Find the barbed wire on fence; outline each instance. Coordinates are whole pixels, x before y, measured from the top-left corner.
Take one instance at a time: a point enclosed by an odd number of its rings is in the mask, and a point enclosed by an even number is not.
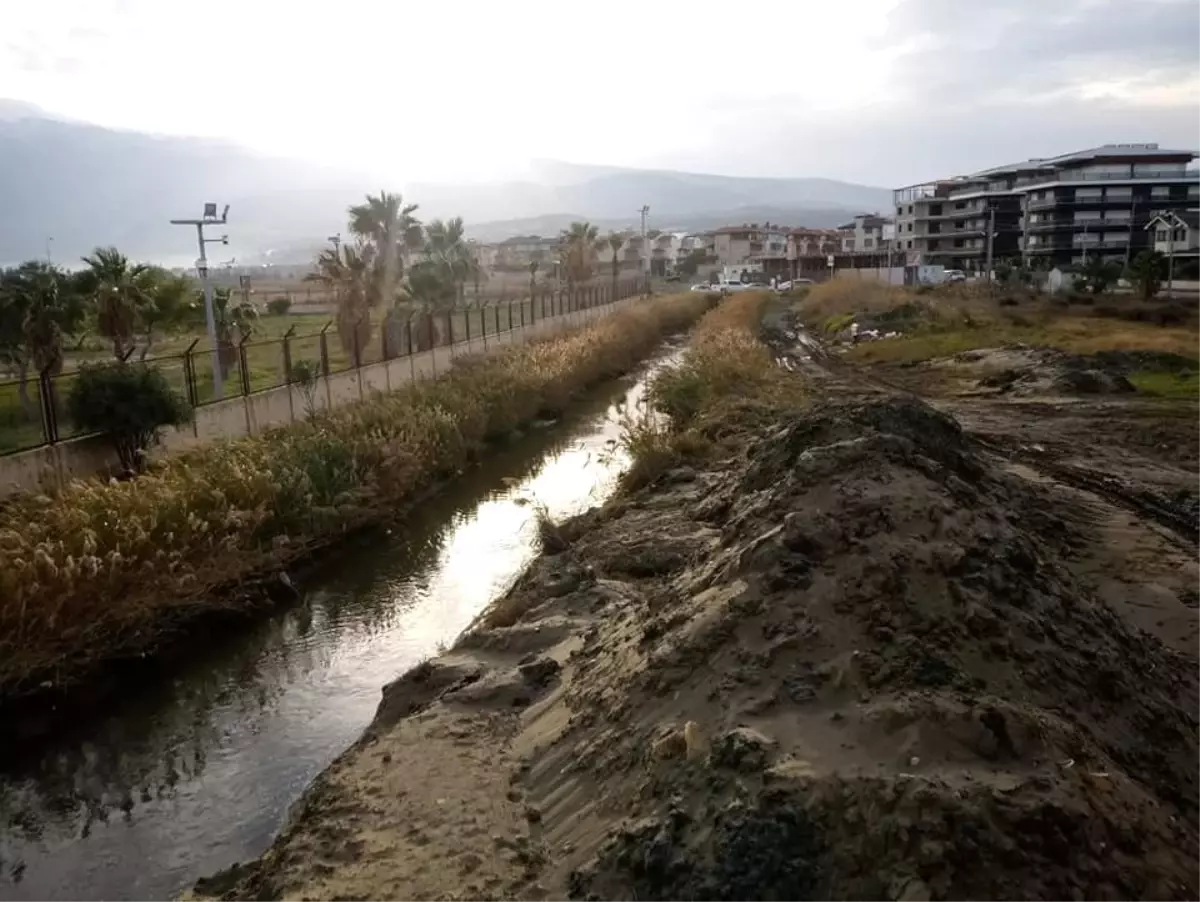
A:
[[[294,384],[315,364],[320,378],[440,348],[479,342],[481,351],[486,350],[489,338],[535,325],[541,320],[565,316],[630,297],[643,289],[643,280],[634,278],[602,283],[597,280],[574,288],[548,289],[511,297],[469,299],[463,304],[441,309],[420,305],[394,307],[377,320],[353,323],[339,330],[337,316],[330,318],[319,331],[298,334],[294,324],[279,338],[255,339],[253,333],[218,343],[215,350],[206,339],[196,338],[183,352],[131,360],[133,347],[121,359],[107,362],[156,367],[193,408]],[[81,435],[66,412],[72,385],[86,364],[64,371],[61,360],[44,370],[0,380],[0,456],[64,441]],[[224,397],[216,397],[213,366],[219,368]]]

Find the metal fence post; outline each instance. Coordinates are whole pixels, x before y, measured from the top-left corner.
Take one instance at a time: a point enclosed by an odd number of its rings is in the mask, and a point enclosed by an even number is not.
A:
[[[332,321],[326,324],[322,329],[319,336],[320,355],[322,375],[328,378],[330,372],[328,348],[327,337],[327,332],[332,324]]]
[[[184,364],[185,388],[189,405],[193,408],[199,407],[200,403],[198,396],[197,382],[193,352],[196,345],[201,339],[195,339],[184,352]]]
[[[47,444],[53,444],[59,441],[59,435],[56,406],[54,402],[53,391],[53,383],[50,377],[50,367],[48,366],[39,373],[38,380],[43,432],[44,439]]]
[[[290,341],[295,329],[293,324],[287,331],[282,338],[282,352],[285,380],[285,384],[289,384],[293,381],[292,376],[292,361],[290,345]]]
[[[247,397],[250,393],[250,380],[248,364],[246,352],[246,344],[250,336],[247,333],[242,339],[238,346],[238,355],[243,395]]]

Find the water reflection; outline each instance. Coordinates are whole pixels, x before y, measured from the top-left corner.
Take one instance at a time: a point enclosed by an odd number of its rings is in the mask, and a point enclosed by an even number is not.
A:
[[[84,723],[0,775],[0,898],[168,898],[198,877],[263,852],[302,788],[360,733],[374,712],[382,685],[456,637],[487,603],[508,589],[536,552],[535,500],[557,517],[577,513],[607,498],[625,461],[614,445],[623,411],[641,399],[642,382],[627,382],[590,399],[572,419],[533,433],[497,453],[395,529],[363,535],[299,576],[308,590],[304,603],[229,636],[200,638],[108,705],[108,713]]]

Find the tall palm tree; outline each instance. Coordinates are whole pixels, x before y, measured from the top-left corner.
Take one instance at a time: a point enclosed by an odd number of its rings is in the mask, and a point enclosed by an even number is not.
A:
[[[96,248],[92,255],[83,257],[82,261],[87,267],[81,277],[84,290],[95,300],[98,332],[112,341],[114,355],[122,359],[132,345],[140,307],[148,301],[150,284],[150,267],[145,264],[133,264],[114,247]]]
[[[612,292],[611,299],[615,301],[617,293],[617,286],[619,278],[620,263],[619,254],[621,248],[625,242],[625,235],[614,231],[609,233],[607,238],[607,242],[612,252],[612,259],[611,263],[612,273]]]
[[[425,228],[425,251],[428,259],[456,289],[456,299],[461,302],[467,281],[478,273],[478,262],[470,246],[465,239],[465,229],[461,216],[446,221],[432,220]]]
[[[0,271],[0,360],[16,367],[18,371],[18,395],[23,408],[29,416],[33,414],[33,405],[28,393],[27,379],[30,371],[58,373],[63,367],[63,337],[79,328],[84,316],[84,304],[72,278],[53,265],[40,261],[29,261],[9,270]]]
[[[223,379],[228,378],[229,372],[237,358],[237,344],[250,336],[258,319],[257,310],[251,303],[234,301],[232,288],[222,287],[213,290],[213,309],[215,330],[217,335],[218,355]]]
[[[373,266],[372,303],[376,304],[390,297],[403,276],[410,251],[420,248],[422,240],[421,225],[414,215],[419,205],[403,203],[402,195],[381,190],[378,196],[367,195],[365,202],[349,207],[349,230],[363,242],[371,245],[374,251]]]
[[[561,232],[559,238],[559,248],[568,281],[569,292],[573,296],[576,284],[591,277],[599,231],[597,227],[585,221],[572,222],[569,228]]]
[[[360,242],[354,245],[345,244],[322,251],[315,263],[314,271],[305,276],[305,280],[318,282],[332,289],[337,299],[336,322],[340,345],[348,353],[352,353],[356,345],[361,351],[370,340],[372,325],[370,315],[371,308],[379,303],[383,296],[379,289],[374,244]]]

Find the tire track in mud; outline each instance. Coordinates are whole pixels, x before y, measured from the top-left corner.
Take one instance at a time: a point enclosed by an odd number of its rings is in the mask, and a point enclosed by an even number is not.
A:
[[[1088,492],[1113,505],[1129,511],[1168,530],[1173,540],[1191,549],[1200,544],[1200,506],[1166,498],[1148,490],[1133,487],[1111,474],[1050,459],[1049,452],[1018,441],[1006,441],[1002,436],[974,429],[964,422],[963,429],[985,450],[1008,461],[1028,466],[1047,478],[1072,488]],[[897,394],[921,399],[961,420],[955,411],[935,399],[922,396],[875,374],[867,376],[848,365],[829,350],[823,341],[803,328],[787,312],[772,312],[763,321],[763,339],[772,349],[781,368],[817,380],[823,389],[866,394]]]

